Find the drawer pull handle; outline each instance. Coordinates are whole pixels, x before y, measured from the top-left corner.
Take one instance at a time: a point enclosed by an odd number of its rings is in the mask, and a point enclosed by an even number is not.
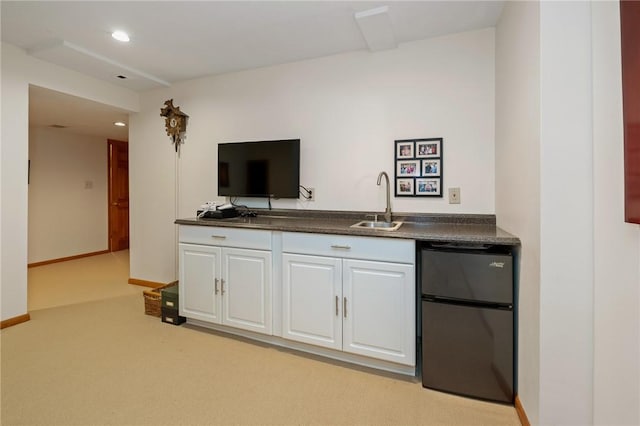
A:
[[[220,235],[211,235],[211,238],[218,239],[226,239],[226,236]]]
[[[331,248],[335,249],[339,249],[350,250],[351,248],[351,246],[345,245],[331,245]]]
[[[218,284],[219,282],[218,278],[215,278],[214,283],[215,281],[215,294],[216,296],[219,292]]]
[[[338,316],[339,314],[339,298],[336,294],[335,299],[335,315]]]
[[[344,318],[347,318],[347,299],[345,296],[343,299],[343,312]]]

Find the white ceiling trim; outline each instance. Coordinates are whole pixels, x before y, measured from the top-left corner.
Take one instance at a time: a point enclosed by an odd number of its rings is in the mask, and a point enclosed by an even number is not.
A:
[[[88,70],[93,70],[94,75],[102,79],[120,83],[134,90],[146,90],[161,87],[171,87],[170,83],[157,77],[118,62],[76,44],[71,43],[65,40],[55,40],[46,44],[27,50],[27,53],[37,58],[84,73]],[[125,75],[126,79],[118,78]]]

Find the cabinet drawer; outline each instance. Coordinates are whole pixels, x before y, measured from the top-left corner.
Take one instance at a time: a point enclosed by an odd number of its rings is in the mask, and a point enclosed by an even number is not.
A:
[[[179,305],[179,296],[177,290],[177,286],[173,286],[176,288],[176,291],[170,292],[163,290],[161,292],[161,307],[171,309],[178,309]]]
[[[179,242],[186,243],[231,247],[254,249],[271,250],[271,231],[261,230],[253,230],[220,227],[202,226],[189,226],[181,225],[179,229]]]
[[[338,257],[345,258],[362,259],[415,264],[415,240],[375,237],[368,237],[337,235],[283,232],[282,237],[283,252]]]
[[[177,309],[161,307],[161,318],[162,322],[171,324],[175,325],[179,325],[185,322],[186,320],[185,316],[180,316]]]

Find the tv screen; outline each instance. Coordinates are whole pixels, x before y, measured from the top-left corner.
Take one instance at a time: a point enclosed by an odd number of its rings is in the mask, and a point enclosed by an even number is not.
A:
[[[223,143],[218,145],[218,196],[243,197],[299,198],[299,190],[300,140],[295,138],[290,140],[282,140],[251,142]]]

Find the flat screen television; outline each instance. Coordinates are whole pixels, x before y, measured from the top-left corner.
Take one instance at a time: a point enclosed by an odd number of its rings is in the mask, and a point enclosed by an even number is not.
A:
[[[218,144],[218,196],[242,197],[299,198],[300,143],[300,139],[289,139],[289,140],[225,143]]]

